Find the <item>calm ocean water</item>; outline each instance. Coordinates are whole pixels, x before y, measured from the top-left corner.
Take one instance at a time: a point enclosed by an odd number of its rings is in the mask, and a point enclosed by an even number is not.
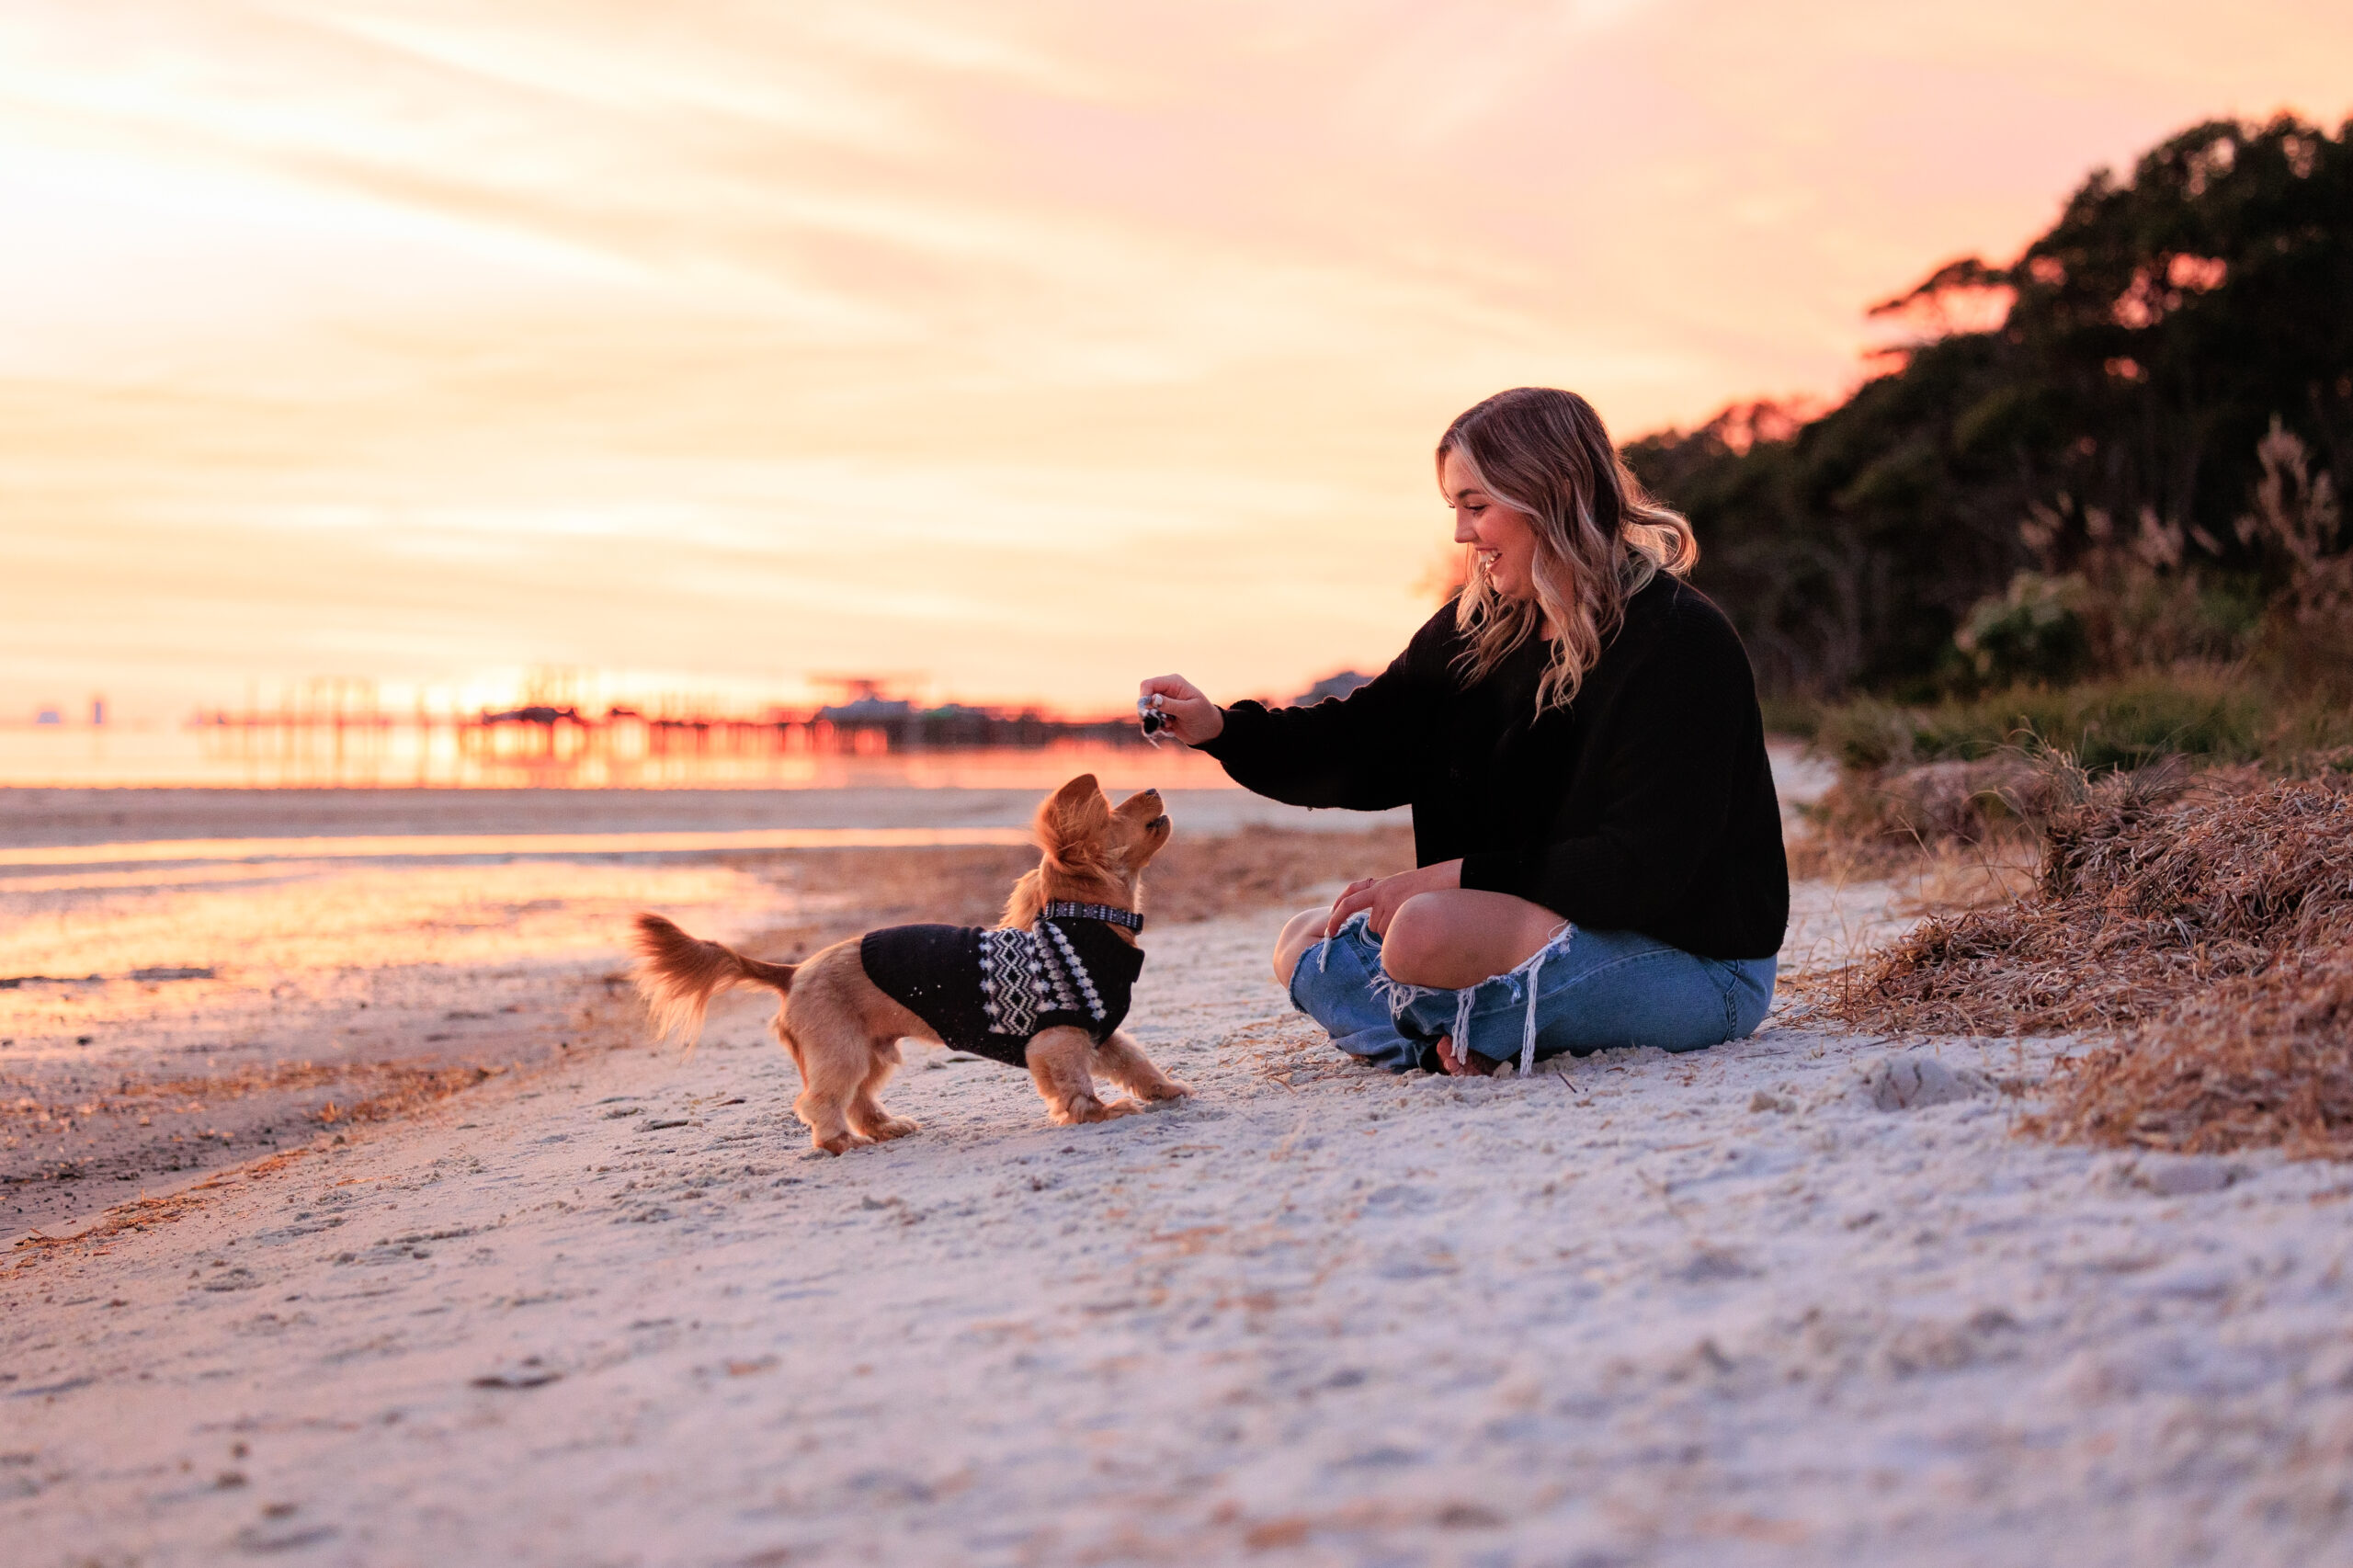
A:
[[[1213,760],[1180,746],[1066,742],[1043,746],[891,752],[851,747],[834,749],[677,750],[619,754],[600,744],[536,751],[531,730],[495,737],[497,745],[465,744],[452,729],[332,727],[256,733],[173,724],[0,726],[0,787],[81,787],[831,790],[874,788],[1044,790],[1081,772],[1095,771],[1108,788],[1224,788],[1228,782]]]

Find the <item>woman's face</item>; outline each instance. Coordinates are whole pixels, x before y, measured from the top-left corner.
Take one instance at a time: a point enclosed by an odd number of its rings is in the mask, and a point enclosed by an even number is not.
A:
[[[1455,513],[1455,541],[1472,546],[1495,592],[1505,599],[1521,600],[1534,597],[1532,564],[1538,538],[1530,517],[1495,500],[1481,487],[1457,452],[1449,449],[1440,461],[1440,484],[1446,500]]]

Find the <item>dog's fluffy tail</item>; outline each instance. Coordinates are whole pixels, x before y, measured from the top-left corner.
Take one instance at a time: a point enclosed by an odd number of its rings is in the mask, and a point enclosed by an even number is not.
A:
[[[695,938],[663,915],[642,912],[635,917],[634,946],[640,957],[632,976],[647,1006],[659,1040],[682,1033],[690,1051],[699,1037],[708,1004],[714,995],[741,984],[765,985],[789,994],[797,966],[772,963],[744,956],[720,943]]]

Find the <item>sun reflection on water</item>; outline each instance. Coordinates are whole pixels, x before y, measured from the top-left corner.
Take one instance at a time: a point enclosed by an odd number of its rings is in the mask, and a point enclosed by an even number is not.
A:
[[[1034,746],[794,750],[768,746],[677,751],[644,756],[617,756],[597,748],[539,756],[496,749],[471,753],[430,740],[402,744],[400,732],[361,732],[281,747],[232,745],[204,730],[176,725],[116,725],[104,728],[0,726],[0,787],[163,787],[682,790],[1046,789],[1080,772],[1095,771],[1108,788],[1223,788],[1230,783],[1214,759],[1179,745],[1114,744],[1077,739]]]
[[[755,924],[777,912],[781,894],[754,875],[725,866],[525,860],[498,864],[384,865],[292,860],[257,869],[171,869],[159,877],[127,873],[0,882],[0,975],[121,976],[144,968],[185,965],[255,981],[298,971],[417,964],[475,965],[610,955],[618,963],[628,915],[644,906],[700,912],[714,926]]]

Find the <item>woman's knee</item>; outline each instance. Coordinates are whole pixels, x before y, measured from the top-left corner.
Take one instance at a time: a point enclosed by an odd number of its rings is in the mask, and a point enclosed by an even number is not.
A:
[[[1400,904],[1381,939],[1381,968],[1393,979],[1412,985],[1453,986],[1461,982],[1445,978],[1461,968],[1459,936],[1447,914],[1444,900],[1437,894],[1417,894]]]
[[[1444,891],[1415,895],[1401,903],[1382,940],[1382,967],[1394,979],[1411,984],[1457,990],[1507,971],[1542,947],[1560,922],[1551,912],[1522,899],[1485,892]]]
[[[1301,958],[1322,937],[1324,926],[1328,919],[1328,910],[1315,909],[1300,912],[1289,921],[1279,937],[1271,956],[1277,983],[1288,987]]]

